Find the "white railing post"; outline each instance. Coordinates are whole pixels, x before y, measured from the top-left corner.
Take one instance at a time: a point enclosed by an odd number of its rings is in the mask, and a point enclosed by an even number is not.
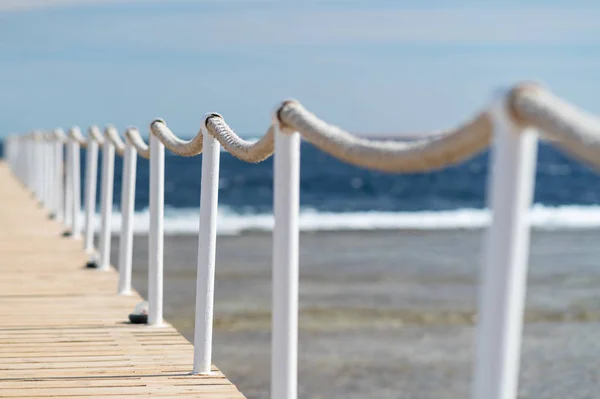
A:
[[[54,169],[56,185],[55,192],[56,210],[57,220],[61,222],[65,220],[64,188],[64,145],[62,141],[62,135],[57,135],[54,144],[54,159],[55,165]]]
[[[97,179],[98,157],[98,143],[90,134],[88,136],[86,155],[86,167],[85,190],[85,234],[84,249],[88,255],[92,255],[94,251],[94,218],[96,207],[96,191]]]
[[[27,161],[30,166],[29,169],[29,186],[30,190],[35,196],[36,192],[37,176],[36,178],[37,170],[37,164],[35,159],[36,143],[36,139],[35,135],[32,135],[29,140],[29,144],[27,153],[28,157]]]
[[[31,164],[29,161],[29,155],[31,148],[31,138],[28,134],[24,139],[22,144],[23,148],[22,151],[24,171],[25,184],[28,190],[31,191]]]
[[[12,158],[11,162],[20,181],[22,182],[22,171],[20,161],[20,155],[21,141],[19,137],[15,136],[11,139],[12,154],[11,157]]]
[[[101,270],[108,270],[110,266],[111,229],[113,193],[114,165],[115,150],[114,145],[106,134],[105,136],[102,151],[102,165],[101,198],[101,227],[99,245],[99,263],[98,268]]]
[[[73,191],[72,176],[73,172],[72,168],[73,162],[73,148],[71,144],[71,139],[68,135],[65,142],[66,148],[65,177],[65,192],[64,196],[65,208],[64,212],[65,218],[65,225],[67,229],[72,231],[73,223],[73,214],[72,210],[73,202]]]
[[[530,232],[528,214],[533,197],[537,151],[537,139],[535,131],[516,125],[512,120],[507,108],[508,95],[504,93],[496,105],[494,115],[494,142],[491,157],[491,187],[488,200],[492,215],[492,223],[487,233],[485,261],[479,293],[476,355],[474,365],[473,399],[513,399],[517,397],[521,343]]]
[[[48,140],[46,143],[46,148],[45,150],[47,159],[46,164],[47,169],[48,189],[48,200],[50,205],[51,217],[56,219],[57,209],[57,204],[55,192],[56,192],[56,179],[55,181],[56,174],[54,168],[55,168],[54,153],[54,143],[56,139],[52,133],[47,134]]]
[[[52,205],[50,199],[49,190],[50,192],[49,170],[48,166],[49,160],[47,149],[48,145],[47,137],[46,136],[46,132],[43,132],[41,138],[41,155],[40,159],[42,167],[42,194],[43,202],[47,210],[51,212]]]
[[[150,144],[150,191],[149,195],[150,215],[149,238],[149,264],[148,287],[148,324],[153,325],[161,325],[163,322],[163,252],[164,192],[164,146],[156,136],[151,133],[149,138]]]
[[[30,192],[34,192],[34,182],[35,162],[32,158],[33,153],[34,149],[34,138],[29,134],[26,143],[25,155],[26,157],[25,162],[27,166],[27,186]]]
[[[273,262],[272,291],[273,295],[272,332],[271,387],[271,399],[295,399],[297,395],[297,352],[298,330],[298,287],[299,283],[298,264],[299,227],[298,223],[299,213],[300,148],[300,133],[284,133],[280,131],[278,118],[275,116],[274,191],[274,211],[275,223],[273,233]]]
[[[81,219],[80,215],[81,209],[80,168],[80,144],[76,138],[72,136],[69,144],[71,147],[71,155],[70,159],[71,165],[70,167],[71,177],[70,181],[71,185],[71,192],[72,198],[71,202],[72,222],[72,226],[71,237],[75,239],[79,239],[81,234]],[[77,127],[72,129],[78,129]]]
[[[38,153],[37,153],[39,165],[40,181],[40,190],[39,195],[43,206],[46,207],[47,205],[45,195],[46,184],[45,175],[45,170],[44,165],[45,159],[44,148],[45,140],[43,134],[44,133],[40,133],[38,145]]]
[[[15,160],[19,175],[19,178],[23,184],[25,184],[25,180],[23,160],[23,148],[24,142],[22,138],[18,137],[14,139],[15,143],[15,147],[16,158]]]
[[[36,184],[35,189],[35,194],[38,201],[43,205],[46,205],[42,202],[44,201],[43,194],[43,169],[42,158],[43,154],[42,147],[42,138],[40,133],[36,131],[35,136],[35,141],[34,159],[36,167],[36,176],[35,180]]]
[[[38,190],[37,186],[38,182],[38,166],[36,153],[37,149],[37,136],[34,134],[31,140],[31,145],[29,153],[29,161],[31,165],[31,190],[37,200],[37,192]]]
[[[218,142],[206,129],[206,117],[202,126],[203,143],[200,212],[196,295],[196,306],[194,340],[194,351],[193,374],[209,374],[211,370],[214,294],[215,262],[218,201],[220,146]]]
[[[53,176],[54,178],[53,163],[53,150],[53,141],[51,141],[50,135],[46,133],[46,140],[44,145],[45,159],[45,170],[47,186],[46,193],[48,208],[50,212],[50,216],[53,217],[55,216],[55,199],[53,193],[54,187],[54,183]]]
[[[31,187],[32,172],[31,174],[32,168],[32,164],[30,161],[31,144],[32,138],[28,134],[23,143],[23,157],[24,157],[23,161],[25,168],[25,183],[28,190],[31,191],[32,185]]]
[[[133,224],[135,197],[137,151],[127,136],[125,142],[125,151],[123,161],[121,210],[122,217],[121,226],[121,233],[119,243],[119,272],[118,293],[122,295],[127,295],[131,293],[132,258],[133,242]]]
[[[36,157],[37,155],[38,168],[39,168],[38,172],[39,180],[39,193],[38,193],[40,201],[44,208],[47,208],[47,204],[45,196],[45,183],[46,185],[45,177],[45,173],[44,162],[45,158],[44,153],[44,148],[45,140],[43,135],[40,131],[38,138],[39,137],[37,152]]]

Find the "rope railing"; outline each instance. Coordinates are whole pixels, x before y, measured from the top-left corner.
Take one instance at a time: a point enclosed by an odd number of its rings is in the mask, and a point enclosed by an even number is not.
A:
[[[6,138],[7,159],[14,173],[70,230],[73,237],[79,234],[79,154],[81,146],[87,149],[85,204],[85,251],[93,255],[93,221],[99,145],[102,151],[101,221],[97,266],[101,270],[109,269],[110,239],[115,153],[123,157],[122,212],[119,252],[119,294],[130,292],[137,155],[150,160],[150,205],[148,303],[147,323],[152,327],[163,323],[163,238],[165,148],[179,155],[189,157],[202,153],[202,167],[193,373],[210,374],[211,359],[220,146],[239,159],[253,164],[274,156],[273,297],[271,395],[277,399],[294,399],[297,395],[298,272],[300,138],[342,161],[366,168],[395,173],[431,171],[461,162],[483,151],[493,142],[489,203],[493,216],[486,239],[486,252],[478,301],[477,341],[473,375],[472,398],[477,399],[507,399],[516,398],[530,228],[526,214],[532,202],[538,135],[584,162],[596,166],[600,165],[600,120],[579,110],[538,85],[522,84],[500,93],[491,105],[457,128],[409,141],[372,140],[355,136],[320,119],[295,100],[285,101],[278,107],[264,136],[256,142],[245,141],[234,132],[220,114],[207,114],[197,135],[190,140],[182,140],[171,131],[164,120],[156,119],[150,125],[149,144],[144,143],[137,128],[127,128],[124,142],[114,127],[108,126],[102,135],[97,127],[91,126],[86,140],[77,128],[70,129],[67,137],[58,129],[51,134],[34,133]],[[65,142],[68,148],[66,164],[62,148]],[[67,169],[63,178],[63,163]]]

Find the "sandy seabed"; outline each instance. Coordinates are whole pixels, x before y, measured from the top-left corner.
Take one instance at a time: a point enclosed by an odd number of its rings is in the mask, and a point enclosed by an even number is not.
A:
[[[469,397],[474,339],[474,324],[483,231],[322,232],[301,234],[300,255],[299,398],[403,398],[436,399]],[[600,383],[600,346],[597,342],[600,320],[600,231],[534,232],[532,239],[519,398],[562,398],[579,399],[596,397]],[[256,232],[230,237],[218,236],[215,304],[214,361],[249,399],[269,398],[270,371],[271,234]],[[167,236],[165,240],[164,284],[165,318],[190,340],[193,336],[197,240],[196,236]],[[147,292],[147,236],[135,236],[133,287],[145,296]],[[113,265],[117,261],[118,241],[115,237],[112,248]]]

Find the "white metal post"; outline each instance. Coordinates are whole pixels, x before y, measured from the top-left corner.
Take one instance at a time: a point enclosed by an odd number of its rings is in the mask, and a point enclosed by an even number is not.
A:
[[[45,208],[47,205],[45,195],[45,180],[44,157],[44,141],[43,134],[40,133],[38,137],[39,137],[37,145],[37,152],[36,154],[38,166],[39,190],[38,195],[40,201]]]
[[[31,191],[31,164],[29,161],[29,155],[31,147],[31,139],[28,135],[22,143],[23,147],[22,154],[23,158],[24,172],[25,180],[25,184],[28,190]]]
[[[36,167],[34,158],[34,152],[35,138],[30,136],[27,140],[26,156],[27,172],[27,186],[31,193],[35,191],[34,183],[35,185],[35,167]]]
[[[52,153],[53,155],[52,146],[52,142],[48,136],[44,143],[45,163],[46,189],[46,196],[49,210],[52,217],[55,213],[55,203],[53,193],[54,184],[53,179],[53,168]]]
[[[164,189],[164,146],[154,134],[150,134],[150,193],[149,195],[150,209],[149,244],[148,309],[148,324],[153,325],[161,325],[163,322],[163,248]]]
[[[27,180],[28,176],[28,164],[27,159],[28,143],[29,139],[19,139],[19,160],[22,179],[25,186],[27,189],[29,181]]]
[[[97,179],[98,157],[98,143],[94,138],[90,137],[88,139],[86,154],[86,167],[85,190],[85,237],[84,248],[87,254],[91,255],[94,251],[94,218],[96,207],[96,193]]]
[[[61,139],[57,137],[54,146],[54,155],[55,169],[54,167],[56,186],[55,192],[56,210],[57,220],[61,222],[65,220],[64,188],[64,149],[63,143]]]
[[[118,293],[122,295],[127,295],[131,293],[132,258],[133,242],[133,224],[135,197],[137,151],[128,138],[126,138],[123,164],[121,210],[122,217],[121,228],[121,234],[119,242],[119,272]]]
[[[16,141],[18,141],[18,159],[20,172],[22,180],[25,186],[27,186],[27,182],[26,177],[27,169],[25,159],[25,155],[27,142],[24,138],[20,138]]]
[[[13,160],[15,167],[16,172],[18,175],[20,181],[23,182],[22,165],[21,161],[22,159],[21,148],[22,150],[22,139],[19,137],[15,137],[12,139],[13,147],[14,147],[13,151]]]
[[[38,179],[37,175],[38,171],[38,166],[36,158],[37,144],[37,137],[34,135],[31,140],[30,147],[29,157],[29,161],[31,165],[31,190],[37,200],[37,189]]]
[[[18,137],[14,137],[11,141],[11,146],[13,147],[12,152],[12,162],[14,166],[15,172],[20,181],[22,182],[22,171],[20,161],[21,155],[20,157],[21,139]]]
[[[533,198],[537,152],[537,137],[534,131],[514,124],[506,108],[508,95],[504,94],[496,106],[494,118],[494,142],[491,160],[491,184],[488,201],[492,214],[492,223],[487,233],[486,254],[479,294],[479,309],[476,352],[472,398],[477,399],[513,399],[517,397],[521,342],[529,246],[530,226],[528,214]]]
[[[46,207],[45,188],[46,190],[45,183],[46,185],[45,176],[44,160],[45,162],[44,145],[45,141],[42,134],[40,134],[40,138],[38,144],[38,149],[37,154],[39,166],[40,185],[39,190],[39,194],[41,202],[45,208]]]
[[[71,160],[71,183],[72,187],[71,191],[72,197],[71,207],[72,217],[72,232],[71,234],[72,238],[79,239],[81,235],[81,219],[80,215],[81,209],[80,168],[80,144],[75,138],[71,138],[70,144],[72,153]]]
[[[35,147],[35,154],[34,158],[36,167],[36,183],[35,192],[37,200],[43,204],[43,175],[42,152],[42,139],[40,134],[36,132]]]
[[[114,145],[105,135],[102,152],[102,170],[101,203],[101,227],[99,245],[99,263],[98,268],[101,270],[108,270],[110,266],[111,229],[112,209],[113,196],[114,162],[115,152]]]
[[[196,305],[194,340],[194,353],[193,374],[209,374],[211,370],[213,319],[215,264],[218,198],[220,146],[217,140],[209,134],[204,124],[202,129],[203,141],[199,232],[197,271]]]
[[[28,141],[27,156],[28,171],[29,169],[28,186],[30,191],[35,195],[36,187],[35,189],[36,181],[36,171],[37,165],[35,161],[35,136],[31,136]]]
[[[34,165],[31,159],[33,140],[32,136],[28,136],[25,142],[25,147],[24,151],[26,170],[26,185],[29,191],[33,191],[32,181],[33,179],[33,175],[32,170],[33,172]]]
[[[50,205],[50,209],[52,217],[56,218],[58,207],[56,199],[56,174],[54,169],[56,164],[54,158],[54,143],[56,139],[53,134],[52,134],[46,144],[47,167],[48,189],[48,200]]]
[[[51,211],[51,203],[49,193],[50,189],[49,172],[48,164],[49,162],[48,152],[47,151],[48,143],[45,132],[41,137],[42,137],[40,144],[41,151],[41,155],[40,159],[42,167],[42,194],[43,202],[47,210]]]
[[[19,177],[22,183],[25,183],[24,178],[23,161],[22,163],[23,157],[22,151],[23,147],[23,139],[19,137],[14,138],[15,148],[15,157],[16,167],[18,171]]]
[[[66,166],[65,175],[65,192],[64,196],[65,208],[65,224],[67,228],[72,230],[73,224],[73,213],[72,209],[73,203],[73,191],[72,176],[73,172],[72,168],[73,164],[73,148],[71,144],[72,139],[67,136],[66,141],[66,159],[65,168]]]
[[[273,261],[272,290],[273,296],[271,382],[271,399],[295,399],[297,395],[297,352],[298,330],[298,263],[299,227],[298,223],[299,211],[300,149],[300,135],[296,132],[288,134],[280,132],[277,120],[275,126],[274,187],[274,211],[275,223],[273,233]]]

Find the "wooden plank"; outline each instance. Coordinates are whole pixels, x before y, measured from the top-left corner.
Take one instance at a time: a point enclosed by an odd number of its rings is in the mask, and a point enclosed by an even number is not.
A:
[[[83,268],[86,259],[81,241],[62,237],[63,227],[48,218],[47,213],[12,176],[4,163],[0,162],[0,202],[2,206],[0,210],[0,398],[7,398],[129,398],[133,397],[231,399],[244,397],[230,381],[214,365],[210,376],[190,375],[193,357],[193,346],[170,325],[158,328],[127,323],[127,315],[142,298],[137,294],[126,296],[116,296],[118,275],[114,270],[103,272]]]

